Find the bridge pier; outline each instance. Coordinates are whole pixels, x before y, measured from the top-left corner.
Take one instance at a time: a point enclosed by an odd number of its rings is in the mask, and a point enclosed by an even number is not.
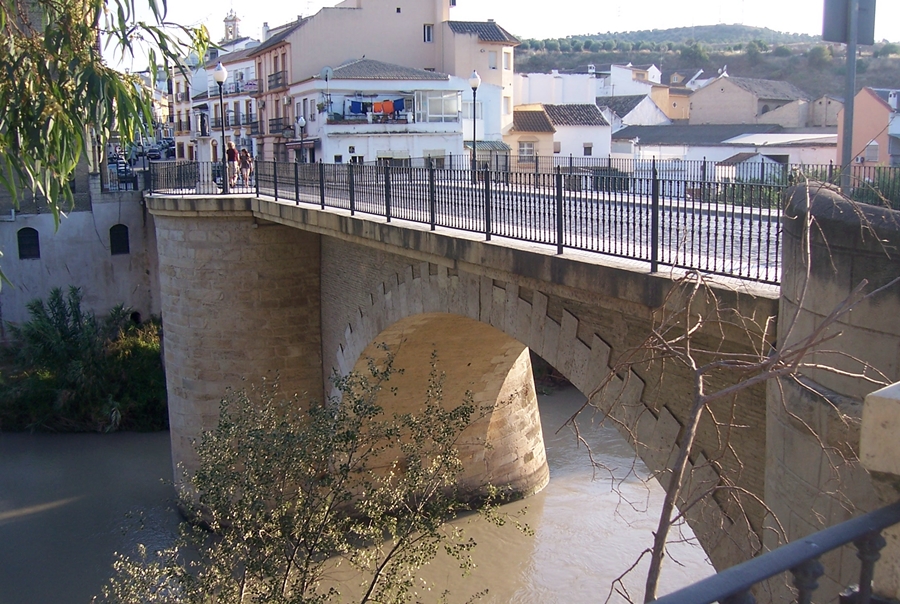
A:
[[[786,541],[793,541],[882,506],[869,475],[859,462],[860,432],[863,399],[879,385],[861,376],[894,383],[900,380],[900,286],[895,285],[878,296],[860,304],[825,333],[841,336],[816,350],[805,360],[813,365],[800,369],[799,379],[771,380],[768,385],[767,408],[767,451],[765,501],[786,532]],[[811,185],[809,191],[797,186],[789,201],[784,226],[783,276],[777,340],[785,346],[808,337],[865,277],[869,282],[866,293],[883,286],[900,273],[898,213],[871,206],[853,205],[836,192]],[[858,581],[859,563],[851,549],[845,548],[822,557],[826,572],[816,596],[832,602],[841,590]],[[771,549],[781,544],[776,530],[765,531],[765,545]],[[811,215],[813,223],[807,230],[807,221]]]
[[[164,347],[173,463],[177,480],[180,476],[179,464],[189,471],[197,467],[192,442],[217,423],[220,402],[228,387],[241,388],[244,379],[252,382],[278,377],[282,394],[305,393],[313,400],[322,400],[319,276],[319,235],[254,219],[242,200],[222,199],[193,200],[188,208],[155,210],[164,337]]]

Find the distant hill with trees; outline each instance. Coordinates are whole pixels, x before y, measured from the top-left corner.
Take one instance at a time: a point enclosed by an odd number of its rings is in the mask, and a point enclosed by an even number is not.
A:
[[[516,50],[516,71],[521,72],[548,72],[554,69],[564,70],[582,68],[589,64],[604,65],[612,63],[655,64],[664,71],[676,69],[701,68],[712,77],[725,68],[731,76],[738,76],[789,81],[815,98],[825,93],[843,97],[845,65],[843,45],[822,42],[819,36],[778,32],[765,28],[721,24],[709,26],[588,35],[540,40],[526,38]],[[857,62],[857,87],[900,87],[900,45],[882,42],[872,47],[861,47]]]

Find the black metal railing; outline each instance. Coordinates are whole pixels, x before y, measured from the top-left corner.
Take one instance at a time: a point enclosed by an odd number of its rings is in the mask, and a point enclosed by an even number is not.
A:
[[[249,126],[251,135],[259,135],[260,133],[259,122],[257,121],[252,121],[248,124]]]
[[[656,604],[711,604],[716,601],[725,604],[753,604],[752,587],[785,572],[792,573],[792,582],[797,591],[797,603],[809,603],[824,569],[819,561],[820,557],[842,546],[853,543],[861,563],[860,575],[857,591],[845,600],[857,604],[869,604],[872,600],[872,582],[874,566],[885,543],[881,530],[900,522],[900,501],[875,511],[831,527],[804,538],[785,545],[692,585],[655,600]]]
[[[146,189],[151,193],[180,191],[184,194],[207,195],[223,193],[222,179],[223,169],[222,162],[196,162],[179,160],[177,161],[154,161],[149,164],[149,177]],[[255,168],[248,173],[238,169],[236,176],[236,185],[229,185],[228,194],[256,194],[257,190],[255,174]]]
[[[497,236],[555,246],[559,254],[566,248],[647,261],[654,272],[664,265],[770,283],[779,283],[781,247],[780,207],[784,186],[738,183],[721,186],[709,183],[663,180],[656,171],[641,177],[592,173],[565,174],[560,167],[551,173],[477,171],[474,179],[471,171],[435,167],[435,161],[425,168],[369,164],[302,164],[258,161],[256,165],[258,193],[298,203],[306,203],[393,218],[485,234],[486,239]],[[153,191],[183,194],[194,192],[198,181],[174,186],[164,164],[155,164]],[[693,197],[684,195],[689,189],[701,192]]]
[[[218,116],[216,116],[212,118],[211,119],[212,128],[217,129],[221,129],[223,126],[223,118]]]
[[[251,125],[257,121],[256,114],[252,113],[244,113],[241,117],[241,123],[244,125]]]
[[[281,135],[284,129],[285,119],[280,117],[278,118],[270,118],[268,121],[268,134],[274,134]]]
[[[271,90],[283,87],[287,85],[287,71],[279,71],[268,75],[267,80],[267,90]]]

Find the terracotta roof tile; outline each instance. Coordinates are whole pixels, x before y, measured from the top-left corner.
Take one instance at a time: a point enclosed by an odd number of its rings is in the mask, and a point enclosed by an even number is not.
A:
[[[333,79],[350,80],[421,80],[444,81],[450,80],[447,74],[411,68],[370,59],[359,59],[347,63],[334,69]]]
[[[514,110],[513,121],[513,130],[519,132],[547,132],[552,133],[556,131],[546,113],[541,110]]]

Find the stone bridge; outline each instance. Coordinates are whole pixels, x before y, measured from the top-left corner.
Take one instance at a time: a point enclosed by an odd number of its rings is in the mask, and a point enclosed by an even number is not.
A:
[[[646,464],[663,480],[692,402],[692,375],[673,363],[642,363],[623,371],[618,363],[645,339],[674,284],[672,274],[650,273],[642,264],[538,246],[407,224],[243,196],[192,197],[153,195],[146,199],[156,225],[173,459],[189,468],[193,465],[192,440],[216,423],[219,401],[227,387],[278,373],[282,392],[298,392],[318,401],[331,394],[330,375],[358,369],[386,342],[405,371],[395,384],[401,393],[390,402],[390,410],[412,409],[425,391],[433,350],[446,377],[445,400],[459,400],[469,390],[478,402],[498,404],[496,410],[475,427],[465,452],[467,482],[509,485],[524,495],[541,489],[549,479],[528,350],[540,355],[588,397],[611,375],[595,403],[612,418]],[[807,525],[833,524],[852,513],[853,504],[865,509],[876,506],[864,475],[854,461],[827,464],[827,447],[811,451],[808,441],[821,442],[828,427],[853,441],[853,413],[805,393],[793,394],[794,408],[784,402],[761,384],[714,408],[713,415],[730,426],[728,440],[708,413],[700,426],[698,446],[693,449],[688,497],[725,479],[750,496],[742,514],[726,495],[686,508],[687,519],[716,567],[725,568],[757,552],[772,525],[762,503],[784,514],[782,524],[790,539],[809,532]],[[783,305],[778,288],[718,279],[714,289],[722,306],[753,318],[750,331],[728,328],[702,336],[700,342],[746,353],[775,340],[774,324]],[[828,567],[835,588],[852,573],[852,561],[839,559]],[[850,497],[829,495],[828,486],[850,480],[856,493]],[[803,267],[791,269],[785,260],[786,281],[803,272]],[[815,456],[815,469],[793,467]],[[802,496],[792,494],[798,480]],[[768,337],[759,331],[769,321]]]

